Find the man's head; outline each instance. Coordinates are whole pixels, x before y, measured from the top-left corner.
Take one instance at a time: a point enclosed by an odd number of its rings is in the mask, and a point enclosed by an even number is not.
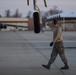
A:
[[[59,22],[55,19],[53,21],[54,26],[55,25]]]

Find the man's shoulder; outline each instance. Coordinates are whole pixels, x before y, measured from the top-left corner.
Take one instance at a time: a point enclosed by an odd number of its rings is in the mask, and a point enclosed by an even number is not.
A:
[[[62,28],[60,26],[56,26],[56,28]]]
[[[55,27],[58,28],[56,29],[61,31],[63,29],[59,26]]]

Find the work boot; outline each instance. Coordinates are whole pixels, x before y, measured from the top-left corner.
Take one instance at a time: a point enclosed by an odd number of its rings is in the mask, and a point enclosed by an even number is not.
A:
[[[49,70],[50,68],[50,64],[44,65],[43,63],[42,65],[43,67]]]
[[[68,65],[60,68],[63,70],[65,70],[69,69],[69,67]]]

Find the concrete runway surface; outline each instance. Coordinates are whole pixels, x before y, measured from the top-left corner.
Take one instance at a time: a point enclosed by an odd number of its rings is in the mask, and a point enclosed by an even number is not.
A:
[[[35,32],[29,31],[21,31],[23,32],[15,31],[17,32],[9,31],[1,31],[0,34],[0,75],[76,75],[76,32],[63,32],[63,38],[65,49],[65,53],[68,60],[69,65],[70,69],[68,70],[61,70],[60,67],[64,66],[64,65],[59,56],[57,58],[53,64],[52,63],[51,68],[52,69],[48,70],[42,67],[42,64],[47,64],[48,60],[49,60],[52,49],[53,48],[49,46],[49,44],[52,40],[52,32],[50,31],[42,33],[42,32],[38,34],[33,33]]]

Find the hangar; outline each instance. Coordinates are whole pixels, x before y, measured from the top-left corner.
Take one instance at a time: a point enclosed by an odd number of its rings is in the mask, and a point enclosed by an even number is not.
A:
[[[59,22],[61,26],[64,31],[76,31],[76,13],[61,13],[53,15],[47,17],[47,21],[46,26],[47,24],[50,28],[51,26],[51,24],[53,19],[57,19]]]
[[[33,30],[33,23],[32,18],[12,18],[0,17],[0,24],[5,25],[7,26],[6,30],[21,30],[19,29],[26,30]]]

